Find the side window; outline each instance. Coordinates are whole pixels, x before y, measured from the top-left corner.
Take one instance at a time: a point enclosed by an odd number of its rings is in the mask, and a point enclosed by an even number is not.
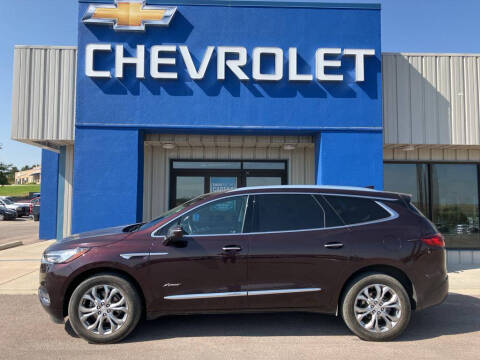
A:
[[[379,205],[373,199],[342,196],[323,196],[326,200],[343,220],[347,224],[355,224],[379,220],[390,217],[392,215]]]
[[[262,232],[283,231],[322,228],[323,228],[325,223],[325,215],[323,210],[319,204],[313,196],[309,194],[268,194],[264,195],[255,195],[255,217],[253,229],[254,232]]]
[[[247,196],[237,196],[215,201],[204,205],[187,213],[180,218],[178,223],[184,230],[187,235],[204,235],[227,234],[236,234],[242,232],[244,220]]]
[[[315,195],[315,197],[325,211],[325,227],[335,227],[342,226],[346,225],[344,223],[335,212],[333,209],[325,200],[321,195]]]

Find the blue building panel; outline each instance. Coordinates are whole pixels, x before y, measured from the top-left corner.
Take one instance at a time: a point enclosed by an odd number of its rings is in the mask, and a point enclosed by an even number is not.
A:
[[[142,210],[143,176],[143,136],[138,130],[128,129],[91,129],[79,128],[76,132],[76,136],[74,160],[74,181],[72,233],[76,233],[115,225],[135,223],[141,220]]]
[[[57,235],[57,212],[58,182],[59,160],[59,154],[55,152],[43,149],[42,152],[42,162],[41,185],[41,212],[39,230],[39,238],[42,240],[55,239]]]
[[[145,31],[114,31],[112,24],[84,23],[83,19],[92,19],[91,6],[116,3],[112,1],[83,1],[79,3],[78,70],[76,100],[76,125],[72,232],[76,232],[139,221],[142,217],[143,171],[143,131],[158,133],[236,134],[250,135],[267,134],[310,135],[316,137],[316,180],[318,184],[349,185],[382,187],[382,128],[380,10],[378,5],[324,4],[313,1],[213,1],[206,5],[199,1],[147,1],[148,5],[156,4],[177,6],[168,26],[146,26]],[[115,65],[116,59],[132,59],[142,54],[145,58],[135,64]],[[373,53],[363,57],[363,65],[351,52],[359,49]],[[239,54],[227,53],[222,60],[223,47],[235,47]],[[241,63],[233,70],[227,66],[233,60]],[[265,47],[274,52],[256,57]],[[157,54],[155,46],[170,46]],[[206,67],[203,75],[199,69],[205,58]],[[166,71],[175,78],[164,79]],[[151,66],[158,59],[164,63]],[[323,57],[322,51],[331,52]]]
[[[112,26],[85,24],[81,21],[89,4],[80,3],[79,21],[78,81],[76,126],[124,126],[151,129],[215,132],[313,132],[328,128],[352,128],[381,127],[381,80],[380,11],[374,8],[343,8],[232,6],[200,6],[180,5],[168,27],[147,27],[145,32],[127,32],[113,31]],[[355,82],[355,58],[351,56],[331,56],[326,58],[342,60],[340,69],[331,68],[325,72],[343,74],[343,81],[288,81],[288,48],[297,48],[298,73],[315,75],[315,53],[318,48],[361,49],[375,49],[375,55],[365,57],[365,82]],[[277,47],[283,50],[283,78],[278,81],[256,81],[252,79],[252,54],[255,47]],[[219,46],[241,46],[247,50],[247,64],[241,68],[250,80],[241,82],[230,70],[226,69],[225,80],[218,80],[217,59]],[[153,45],[175,45],[176,51],[162,56],[175,58],[176,65],[160,65],[161,71],[176,72],[179,79],[153,79],[150,73],[150,51]],[[145,79],[136,78],[136,65],[125,65],[123,78],[115,78],[115,45],[124,45],[124,56],[137,57],[137,45],[145,45]],[[187,46],[197,70],[209,46],[216,47],[202,80],[192,80],[187,72],[185,62],[179,50],[180,45]],[[96,70],[111,71],[112,78],[93,78],[85,75],[85,51],[87,44],[111,44],[113,50],[95,52],[94,61]],[[263,72],[272,72],[273,56],[264,55],[261,64]]]

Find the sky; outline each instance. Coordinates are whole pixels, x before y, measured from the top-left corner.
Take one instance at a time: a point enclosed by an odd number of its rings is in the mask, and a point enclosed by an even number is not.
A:
[[[1,0],[3,5],[8,2],[8,6],[3,8],[4,15],[0,24],[0,64],[0,143],[3,147],[0,151],[0,162],[13,164],[18,167],[40,163],[41,153],[39,148],[10,140],[12,76],[14,45],[77,45],[77,0],[17,0],[13,1]],[[480,26],[478,19],[480,12],[480,0],[387,0],[373,1],[347,0],[343,1],[327,0],[327,2],[370,3],[380,3],[382,7],[382,52],[438,52],[461,53],[480,53]]]

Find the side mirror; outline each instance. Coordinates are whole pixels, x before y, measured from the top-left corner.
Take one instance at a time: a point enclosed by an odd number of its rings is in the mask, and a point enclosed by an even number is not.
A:
[[[184,232],[181,226],[177,225],[174,225],[169,229],[165,239],[163,242],[164,246],[165,244],[166,246],[179,241],[183,239]]]

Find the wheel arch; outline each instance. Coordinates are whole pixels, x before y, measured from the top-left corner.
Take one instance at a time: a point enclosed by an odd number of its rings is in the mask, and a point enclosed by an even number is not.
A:
[[[417,298],[415,288],[413,283],[405,272],[397,267],[389,265],[384,265],[380,264],[378,265],[370,265],[359,269],[352,274],[350,276],[345,282],[342,287],[337,303],[337,314],[339,313],[338,309],[341,309],[341,305],[343,301],[346,292],[350,285],[356,281],[356,279],[367,273],[379,273],[391,276],[400,282],[405,288],[410,299],[411,303],[412,310],[415,310],[417,305]]]
[[[108,267],[101,267],[97,268],[91,268],[80,273],[76,275],[72,281],[69,284],[66,291],[63,302],[63,315],[64,317],[68,315],[68,307],[71,296],[76,287],[82,282],[87,279],[93,276],[101,274],[110,275],[115,275],[124,278],[130,282],[137,290],[142,302],[142,317],[145,317],[146,311],[146,302],[144,293],[138,281],[131,275],[127,272],[116,268]]]

